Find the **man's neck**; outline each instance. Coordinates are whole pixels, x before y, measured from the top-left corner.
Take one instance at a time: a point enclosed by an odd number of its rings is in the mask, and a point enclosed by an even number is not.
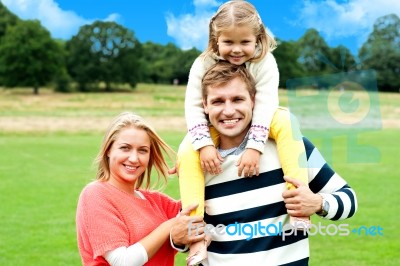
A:
[[[220,142],[219,147],[220,149],[225,150],[231,149],[237,147],[239,147],[242,142],[246,139],[248,132],[248,130],[245,130],[239,135],[233,137],[224,135],[220,135]]]

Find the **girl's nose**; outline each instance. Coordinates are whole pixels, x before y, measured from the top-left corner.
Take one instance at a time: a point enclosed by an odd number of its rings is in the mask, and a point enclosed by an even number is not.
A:
[[[232,49],[233,52],[235,53],[239,53],[241,50],[239,46],[240,45],[234,45]]]

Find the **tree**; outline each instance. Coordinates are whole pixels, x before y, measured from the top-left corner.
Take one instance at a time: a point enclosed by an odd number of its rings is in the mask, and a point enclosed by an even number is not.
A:
[[[334,67],[334,71],[339,71],[346,72],[357,69],[356,68],[356,61],[354,57],[351,53],[349,49],[342,45],[337,46],[339,47],[331,48],[330,51],[330,59]]]
[[[332,64],[330,60],[330,52],[329,47],[326,43],[324,39],[320,36],[317,30],[313,29],[309,29],[298,41],[299,53],[299,61],[304,67],[307,75],[320,75],[329,72],[328,68],[332,68]]]
[[[366,42],[364,43],[359,51],[359,57],[362,61],[362,69],[374,69],[377,74],[377,82],[380,91],[394,91],[398,92],[400,88],[400,64],[399,66],[400,58],[400,20],[398,16],[394,14],[391,14],[378,18],[374,24],[372,33],[369,36]]]
[[[143,82],[162,83],[171,84],[175,78],[182,84],[187,83],[190,68],[196,58],[201,52],[194,48],[185,51],[170,43],[164,46],[150,42],[143,43],[143,52],[141,56],[142,65],[144,70],[143,73]]]
[[[7,27],[15,25],[19,21],[18,17],[11,12],[0,2],[0,40],[5,35]]]
[[[278,44],[277,48],[273,52],[277,62],[280,74],[279,88],[286,88],[286,84],[287,80],[294,78],[298,78],[304,75],[304,70],[303,66],[298,62],[299,54],[299,50],[297,45],[294,41],[289,41],[289,42],[277,40]]]
[[[7,28],[7,27],[15,25],[19,20],[18,17],[8,10],[0,1],[0,43],[2,42],[1,40],[4,35],[5,35]],[[3,83],[2,80],[2,76],[0,76],[0,87]],[[0,67],[1,69],[1,65]]]
[[[181,49],[176,60],[174,64],[174,71],[173,76],[182,84],[186,84],[188,81],[189,72],[192,65],[195,60],[200,54],[201,52],[195,48],[191,48],[193,49],[182,51]],[[180,67],[175,67],[178,66]]]
[[[141,52],[141,45],[135,37],[133,32],[114,22],[108,22],[96,21],[93,24],[82,26],[76,36],[73,36],[71,40],[67,42],[66,46],[67,52],[67,65],[68,71],[72,78],[78,82],[81,90],[87,89],[87,84],[97,84],[103,81],[106,85],[106,90],[110,92],[112,83],[129,83],[131,87],[135,87],[140,74],[140,68],[139,59]]]
[[[17,22],[15,26],[9,26],[0,44],[0,73],[4,85],[9,87],[22,86],[32,86],[34,94],[39,94],[39,87],[48,84],[57,74],[61,65],[60,48],[51,37],[49,32],[36,20],[30,20]]]

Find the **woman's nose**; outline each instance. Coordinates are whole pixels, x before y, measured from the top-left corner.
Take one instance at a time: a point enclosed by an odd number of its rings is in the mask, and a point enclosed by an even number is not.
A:
[[[138,160],[137,152],[136,151],[132,151],[130,154],[128,160],[129,158],[129,161],[133,162],[137,162]]]

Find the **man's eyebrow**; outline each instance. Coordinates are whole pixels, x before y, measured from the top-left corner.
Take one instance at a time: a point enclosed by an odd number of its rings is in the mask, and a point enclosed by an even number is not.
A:
[[[210,101],[211,100],[222,99],[222,96],[209,96]]]

